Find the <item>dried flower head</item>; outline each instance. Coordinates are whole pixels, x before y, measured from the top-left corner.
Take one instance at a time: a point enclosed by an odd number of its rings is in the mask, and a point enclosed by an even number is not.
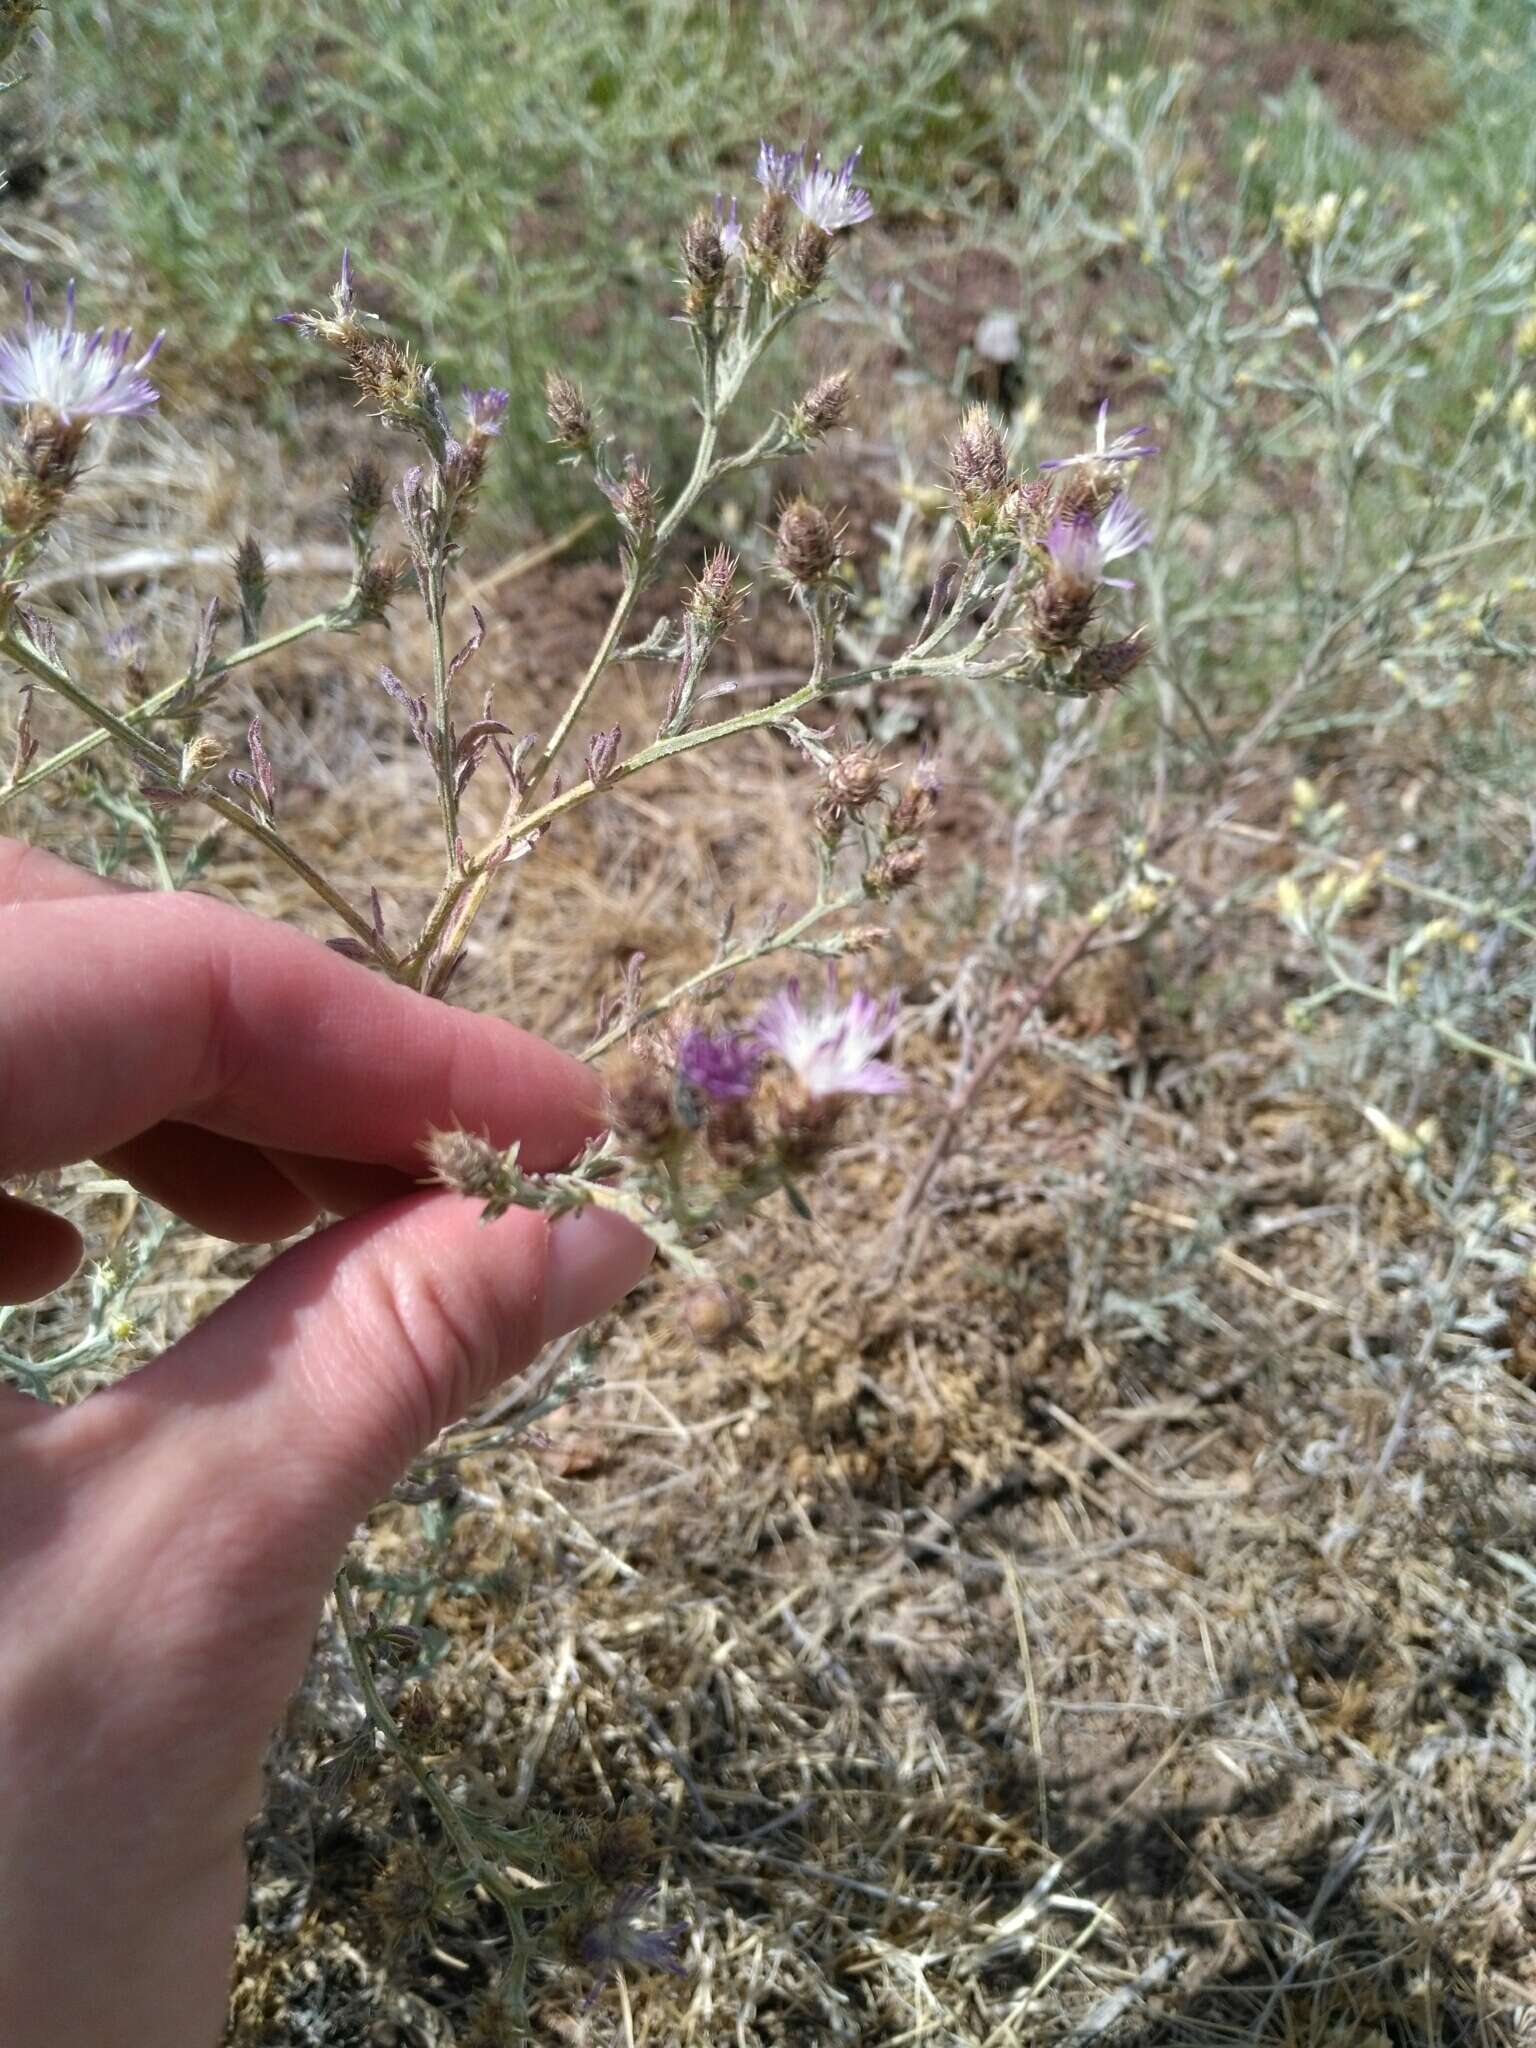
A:
[[[1121,686],[1152,650],[1143,629],[1139,628],[1129,636],[1082,649],[1070,678],[1075,686],[1093,692],[1115,689]]]
[[[254,537],[247,534],[236,547],[231,564],[236,583],[244,636],[248,643],[258,637],[269,588],[267,568],[262,548]]]
[[[920,761],[891,809],[888,820],[888,833],[894,839],[913,836],[925,830],[937,807],[942,787],[937,767],[930,761]]]
[[[874,1057],[889,1041],[895,1026],[898,1002],[894,995],[881,1004],[865,992],[856,990],[845,1005],[830,999],[817,1009],[802,1003],[798,981],[792,981],[760,1013],[756,1026],[757,1043],[783,1061],[812,1098],[836,1098],[854,1094],[888,1094],[902,1091],[906,1083],[894,1067]]]
[[[878,900],[885,900],[916,882],[926,862],[927,847],[920,842],[889,846],[865,871],[862,880],[867,895]]]
[[[356,462],[349,473],[346,488],[346,515],[349,532],[358,546],[366,546],[385,502],[386,482],[382,471],[372,459],[365,457]]]
[[[154,409],[159,395],[144,374],[164,338],[158,334],[142,354],[130,360],[131,329],[83,331],[74,326],[75,293],[72,281],[67,292],[63,324],[54,327],[39,320],[34,309],[31,282],[25,284],[23,326],[0,339],[0,403],[50,413],[67,422],[114,416],[140,417]]]
[[[510,1154],[492,1145],[487,1138],[459,1129],[431,1131],[423,1147],[435,1181],[442,1187],[485,1203],[488,1216],[502,1213],[510,1203],[517,1179],[515,1147]]]
[[[855,812],[876,799],[884,788],[888,768],[876,747],[864,745],[837,753],[824,771],[823,788],[829,800],[841,810]]]
[[[788,502],[780,512],[776,532],[775,561],[780,571],[792,584],[808,586],[825,582],[837,569],[841,555],[841,530],[824,509],[801,495]]]
[[[746,1328],[750,1306],[738,1290],[717,1282],[706,1282],[688,1290],[679,1304],[678,1317],[684,1331],[704,1350],[724,1349]]]

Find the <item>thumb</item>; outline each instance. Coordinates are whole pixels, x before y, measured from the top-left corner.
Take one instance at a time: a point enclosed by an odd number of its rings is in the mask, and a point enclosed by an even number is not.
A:
[[[77,1413],[116,1403],[115,1426],[138,1440],[141,1479],[163,1460],[166,1482],[186,1515],[189,1489],[216,1506],[216,1518],[258,1571],[274,1563],[295,1576],[328,1575],[355,1525],[431,1438],[554,1340],[615,1304],[640,1280],[652,1249],[642,1234],[612,1214],[589,1208],[550,1222],[517,1208],[491,1224],[480,1221],[480,1204],[453,1194],[424,1192],[339,1223],[284,1253],[193,1333],[151,1365]]]

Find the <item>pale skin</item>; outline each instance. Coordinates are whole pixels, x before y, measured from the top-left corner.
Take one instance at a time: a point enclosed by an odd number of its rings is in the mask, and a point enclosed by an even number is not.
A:
[[[10,2048],[197,2048],[218,2040],[243,1889],[242,1830],[258,1804],[264,1744],[303,1669],[331,1578],[352,1530],[424,1445],[548,1342],[619,1300],[643,1275],[650,1247],[629,1225],[595,1210],[549,1225],[525,1210],[484,1226],[474,1202],[419,1187],[424,1132],[457,1125],[522,1147],[531,1168],[563,1164],[597,1128],[598,1089],[581,1064],[511,1027],[398,989],[302,936],[203,898],[123,892],[43,855],[0,840],[0,1183],[92,1158],[214,1235],[262,1243],[332,1220],[279,1255],[190,1335],[119,1384],[70,1409],[52,1409],[0,1385],[0,2036]],[[0,1301],[34,1300],[67,1279],[83,1249],[64,1220],[0,1190]]]

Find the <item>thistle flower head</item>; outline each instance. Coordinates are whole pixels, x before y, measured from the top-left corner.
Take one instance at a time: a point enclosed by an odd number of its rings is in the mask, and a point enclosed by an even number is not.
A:
[[[337,281],[330,290],[332,313],[287,311],[276,316],[278,323],[294,326],[307,338],[320,339],[333,346],[344,346],[360,327],[361,321],[357,311],[354,273],[351,265],[349,248],[343,247]]]
[[[654,1892],[641,1885],[629,1885],[619,1891],[601,1918],[581,1924],[572,1931],[571,1947],[580,1961],[605,1976],[624,1966],[663,1970],[682,1977],[688,1973],[678,1953],[687,1929],[683,1922],[658,1930],[635,1926],[636,1917],[649,1906]]]
[[[873,216],[873,205],[868,191],[852,183],[861,151],[856,149],[835,170],[824,164],[819,154],[798,157],[790,193],[802,216],[829,235],[867,221]]]
[[[1054,521],[1044,540],[1053,573],[1064,582],[1094,586],[1105,584],[1119,588],[1134,587],[1130,579],[1105,576],[1103,572],[1110,563],[1140,549],[1150,536],[1150,523],[1124,493],[1118,494],[1096,522],[1081,515]]]
[[[1077,467],[1120,463],[1157,455],[1158,447],[1145,439],[1148,429],[1140,425],[1124,429],[1110,441],[1107,434],[1109,402],[1106,398],[1098,409],[1094,446],[1070,455],[1041,462],[1037,465],[1040,471],[1049,472]]]
[[[739,560],[731,550],[722,546],[712,550],[706,558],[702,569],[691,585],[684,601],[687,613],[694,625],[712,642],[726,632],[739,614],[747,593],[734,582]]]
[[[758,1045],[782,1059],[811,1097],[822,1099],[855,1094],[879,1095],[899,1092],[907,1085],[895,1068],[875,1057],[891,1037],[897,1015],[897,997],[879,1003],[865,991],[855,991],[846,1004],[838,1004],[831,996],[816,1009],[802,1002],[798,981],[792,981],[761,1011],[755,1028]]]
[[[852,394],[852,376],[848,370],[840,370],[820,379],[810,387],[795,407],[791,420],[793,429],[806,441],[819,440],[845,423]]]
[[[733,1033],[715,1034],[696,1026],[683,1034],[677,1049],[676,1062],[678,1077],[692,1091],[716,1101],[744,1100],[754,1092],[762,1056],[761,1048],[750,1040]]]
[[[480,436],[492,436],[500,434],[510,401],[509,391],[494,387],[482,389],[465,389],[463,399],[471,433]]]
[[[69,285],[63,324],[50,326],[36,317],[30,281],[24,288],[24,324],[0,340],[0,402],[18,407],[42,409],[68,421],[114,416],[141,417],[155,408],[159,395],[144,374],[164,338],[158,334],[141,356],[130,360],[131,329],[83,331],[74,327],[74,285]]]
[[[785,149],[781,151],[763,139],[760,144],[755,175],[759,184],[770,194],[788,195],[801,170],[803,159],[803,151]]]

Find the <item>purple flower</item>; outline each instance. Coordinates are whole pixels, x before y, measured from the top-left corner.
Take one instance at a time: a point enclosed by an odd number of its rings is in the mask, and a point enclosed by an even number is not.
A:
[[[677,1051],[677,1073],[685,1084],[698,1093],[720,1101],[745,1099],[753,1093],[762,1051],[745,1038],[730,1033],[715,1035],[697,1026],[684,1033]]]
[[[159,395],[143,374],[157,352],[164,335],[158,335],[140,357],[130,362],[131,329],[86,333],[74,327],[74,282],[68,288],[64,323],[58,327],[43,324],[34,314],[31,282],[24,288],[25,326],[0,339],[0,402],[19,407],[40,406],[68,419],[144,415],[155,408]]]
[[[1105,463],[1118,463],[1155,455],[1159,452],[1156,445],[1143,439],[1149,429],[1140,425],[1122,430],[1112,441],[1107,439],[1107,421],[1110,402],[1106,399],[1101,403],[1097,417],[1095,444],[1092,448],[1064,457],[1041,462],[1037,466],[1041,472],[1050,472],[1071,467]]]
[[[495,387],[483,389],[466,389],[463,395],[466,411],[472,432],[484,436],[497,435],[501,430],[509,403],[509,392]]]
[[[1150,523],[1122,492],[1116,496],[1096,523],[1085,514],[1055,521],[1046,535],[1045,545],[1056,573],[1071,581],[1092,585],[1105,584],[1118,588],[1134,588],[1131,579],[1104,576],[1108,564],[1141,548],[1150,536]]]
[[[864,991],[856,991],[845,1005],[837,1004],[830,991],[825,1006],[814,1011],[802,1003],[798,981],[791,981],[761,1012],[756,1025],[757,1043],[783,1060],[810,1094],[817,1097],[900,1092],[907,1084],[891,1065],[873,1057],[892,1036],[899,1000],[894,994],[881,1004]]]
[[[717,193],[714,204],[714,213],[719,232],[721,245],[728,260],[736,255],[741,246],[743,234],[739,219],[738,202],[735,196],[730,197],[728,208],[723,195]]]
[[[801,213],[816,226],[829,234],[864,222],[872,218],[873,208],[869,193],[852,182],[861,151],[856,149],[835,171],[823,165],[820,154],[802,160],[793,188],[793,198]]]
[[[631,1923],[650,1903],[654,1894],[645,1887],[631,1884],[617,1893],[603,1917],[583,1928],[576,1942],[577,1953],[589,1966],[605,1975],[625,1965],[662,1970],[683,1977],[688,1972],[678,1952],[687,1930],[685,1922],[661,1929],[644,1929]]]
[[[763,140],[760,144],[756,170],[757,182],[770,194],[787,195],[801,168],[803,157],[803,151],[779,150]]]

